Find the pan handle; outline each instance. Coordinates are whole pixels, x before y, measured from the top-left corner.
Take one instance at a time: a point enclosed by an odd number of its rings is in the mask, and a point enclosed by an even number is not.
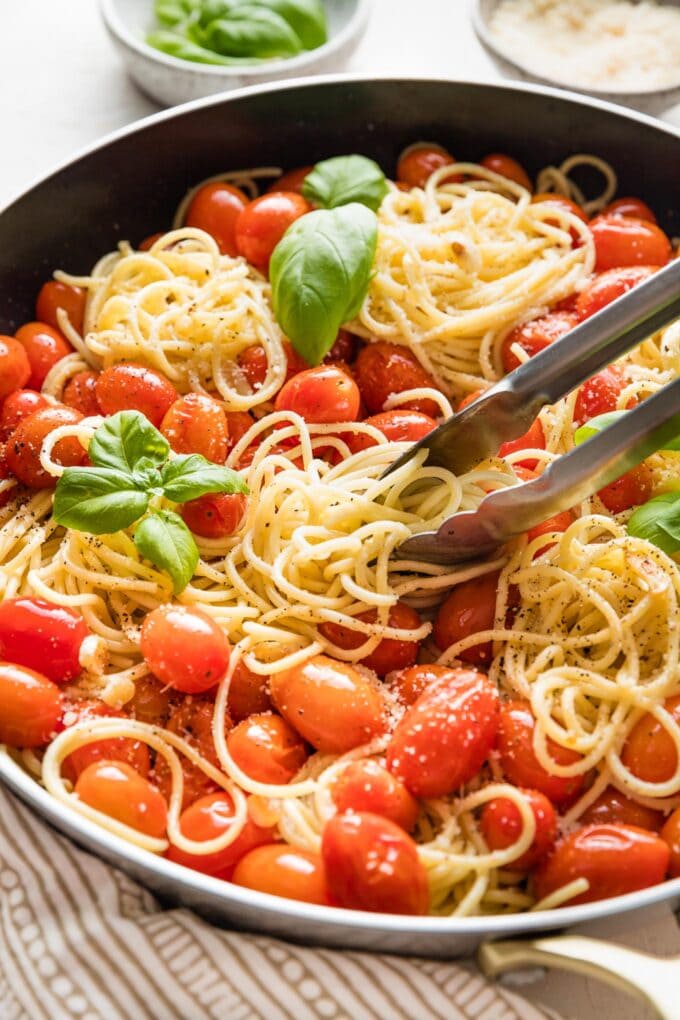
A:
[[[477,962],[484,975],[493,978],[510,970],[534,966],[559,968],[600,980],[636,996],[654,1009],[660,1020],[680,1020],[680,995],[678,988],[679,958],[662,959],[609,942],[581,935],[567,935],[528,940],[512,940],[483,943],[477,951]]]

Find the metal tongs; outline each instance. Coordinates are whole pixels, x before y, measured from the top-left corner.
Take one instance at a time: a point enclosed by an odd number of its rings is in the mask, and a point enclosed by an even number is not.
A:
[[[559,339],[502,379],[461,412],[453,416],[413,446],[387,469],[385,476],[422,449],[428,450],[427,463],[445,467],[460,476],[485,458],[495,455],[503,442],[523,436],[543,406],[554,403],[655,332],[680,316],[680,259],[677,259]],[[486,495],[476,510],[459,512],[445,520],[438,530],[416,534],[397,549],[398,557],[447,565],[488,556],[508,540],[571,507],[613,481],[680,434],[680,378],[673,381],[610,426],[549,465],[539,478]]]

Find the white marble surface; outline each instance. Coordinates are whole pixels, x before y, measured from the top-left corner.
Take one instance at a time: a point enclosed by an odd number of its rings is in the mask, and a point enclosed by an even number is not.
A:
[[[125,78],[100,22],[96,0],[0,0],[0,124],[3,132],[0,153],[0,206],[48,169],[99,136],[158,109]],[[435,75],[490,80],[499,76],[494,64],[478,43],[467,18],[467,0],[374,0],[370,27],[346,69],[355,72]],[[532,1001],[555,1010],[556,1015],[573,1020],[647,1020],[652,1016],[642,1005],[599,984],[576,977],[553,973],[521,990]],[[589,928],[588,933],[605,935],[657,954],[680,953],[680,937],[675,919],[667,909],[646,917],[637,915]]]

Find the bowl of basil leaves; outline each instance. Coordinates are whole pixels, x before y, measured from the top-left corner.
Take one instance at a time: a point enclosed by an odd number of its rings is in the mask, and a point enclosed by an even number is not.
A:
[[[130,76],[144,92],[163,105],[173,105],[233,88],[319,72],[327,73],[343,69],[343,64],[358,41],[366,25],[371,0],[99,0],[103,20]]]

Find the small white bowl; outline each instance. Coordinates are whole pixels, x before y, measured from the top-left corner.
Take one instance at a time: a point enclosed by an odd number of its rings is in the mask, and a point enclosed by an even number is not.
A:
[[[227,67],[199,64],[169,56],[146,44],[145,37],[155,26],[152,0],[100,0],[100,9],[107,30],[129,74],[140,88],[160,104],[170,106],[236,88],[315,73],[328,73],[342,70],[344,63],[363,33],[368,19],[370,0],[325,0],[329,40],[321,46],[288,59],[274,59],[266,63],[254,63],[251,67]]]

